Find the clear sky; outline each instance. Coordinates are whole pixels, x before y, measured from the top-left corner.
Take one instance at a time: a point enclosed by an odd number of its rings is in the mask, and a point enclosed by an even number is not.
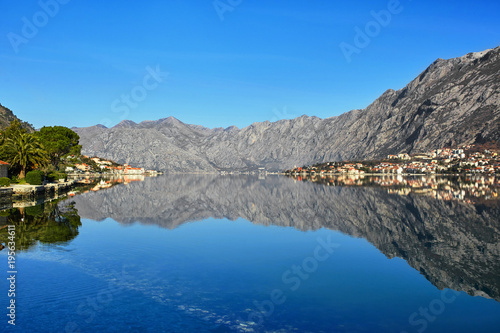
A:
[[[89,126],[101,123],[111,127],[126,118],[138,122],[174,116],[184,122],[212,127],[247,126],[254,122],[296,117],[304,114],[327,118],[357,108],[364,108],[386,90],[402,88],[437,58],[450,58],[500,45],[500,1],[463,1],[387,0],[382,1],[204,0],[97,1],[93,0],[0,1],[0,103],[37,128],[46,125]]]

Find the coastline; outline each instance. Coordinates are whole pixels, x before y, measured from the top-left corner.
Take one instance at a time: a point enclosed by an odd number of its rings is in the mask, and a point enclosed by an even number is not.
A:
[[[339,176],[343,175],[354,176],[404,176],[402,177],[411,176],[438,176],[442,177],[451,176],[472,176],[477,175],[488,176],[500,176],[499,174],[493,173],[350,173],[348,172],[344,173],[340,172],[330,173],[331,172],[325,173],[296,172],[295,173],[289,172],[285,172],[280,174],[295,176],[299,176],[303,175],[314,176]]]

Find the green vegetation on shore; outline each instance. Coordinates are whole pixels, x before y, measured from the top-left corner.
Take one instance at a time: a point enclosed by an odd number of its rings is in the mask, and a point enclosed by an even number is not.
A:
[[[153,169],[147,171],[143,168],[134,168],[127,164],[122,165],[109,160],[81,155],[82,147],[79,143],[79,135],[70,129],[62,126],[46,126],[37,131],[31,131],[18,120],[14,119],[9,126],[0,131],[0,160],[9,164],[9,178],[3,176],[0,180],[0,186],[8,186],[15,183],[20,184],[40,185],[44,182],[57,182],[68,178],[67,172],[72,173],[100,174],[102,173],[131,175],[136,174],[154,173]]]
[[[81,145],[79,145],[79,136],[70,129],[62,126],[44,127],[39,131],[30,133],[18,120],[14,120],[7,128],[0,132],[0,160],[10,164],[9,171],[12,182],[18,182],[24,180],[29,183],[28,177],[38,185],[37,179],[42,175],[50,180],[65,179],[64,169],[66,164],[61,159],[71,156],[80,156],[81,152]]]

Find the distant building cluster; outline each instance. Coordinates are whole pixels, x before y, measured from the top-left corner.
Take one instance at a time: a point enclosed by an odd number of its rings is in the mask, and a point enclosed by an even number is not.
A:
[[[93,157],[89,159],[87,156],[81,156],[92,161],[87,163],[77,163],[72,166],[67,166],[65,172],[80,172],[89,173],[98,171],[108,173],[119,175],[142,175],[150,173],[158,173],[154,170],[147,170],[141,167],[133,167],[128,164],[121,165],[111,161],[97,157]],[[89,165],[93,163],[97,167],[93,167],[92,165]]]
[[[378,161],[350,162],[332,162],[319,164],[307,167],[300,167],[285,171],[288,174],[353,174],[358,175],[367,173],[372,174],[455,174],[460,173],[473,174],[477,173],[486,174],[500,174],[500,159],[498,151],[491,149],[485,149],[481,151],[473,151],[474,145],[470,145],[454,149],[448,148],[443,148],[434,150],[421,154],[410,155],[405,153],[396,155],[388,155],[386,160]]]

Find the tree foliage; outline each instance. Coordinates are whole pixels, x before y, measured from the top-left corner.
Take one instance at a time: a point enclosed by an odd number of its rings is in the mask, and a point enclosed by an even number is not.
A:
[[[32,134],[20,131],[12,134],[13,135],[5,138],[1,150],[1,155],[4,160],[11,164],[11,168],[20,170],[19,177],[24,178],[26,174],[27,170],[36,168],[45,164],[47,160],[47,156],[43,147],[40,143],[37,137]]]
[[[49,156],[51,162],[56,168],[62,158],[69,155],[74,155],[79,156],[81,153],[81,145],[79,145],[79,135],[67,127],[59,126],[42,127],[39,131],[35,133]]]
[[[19,178],[24,178],[27,171],[37,168],[45,168],[44,172],[56,171],[62,158],[69,155],[81,156],[81,147],[78,134],[68,128],[60,126],[44,127],[39,131],[34,133],[29,133],[18,120],[13,120],[11,124],[0,133],[0,159],[11,164],[10,170],[14,174],[19,174]]]
[[[2,147],[7,138],[14,138],[19,136],[19,135],[28,133],[26,129],[22,127],[22,124],[17,120],[15,120],[10,123],[10,125],[1,132],[0,140],[0,144]]]

